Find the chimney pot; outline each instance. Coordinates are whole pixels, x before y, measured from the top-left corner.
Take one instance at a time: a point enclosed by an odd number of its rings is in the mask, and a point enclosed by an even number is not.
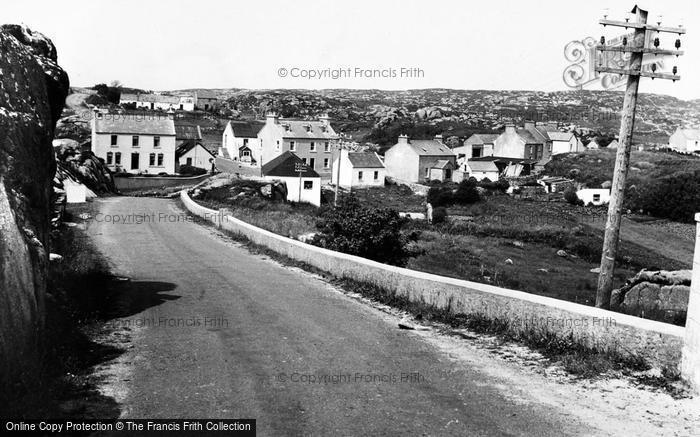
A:
[[[399,135],[398,139],[398,143],[401,144],[407,144],[408,142],[408,136],[404,134],[400,135]]]

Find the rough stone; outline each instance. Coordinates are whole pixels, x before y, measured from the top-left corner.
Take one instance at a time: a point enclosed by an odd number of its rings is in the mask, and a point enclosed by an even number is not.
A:
[[[44,320],[44,305],[49,254],[48,243],[51,215],[52,182],[56,166],[52,144],[55,125],[60,116],[69,87],[68,75],[57,65],[56,50],[52,42],[43,35],[20,25],[2,25],[0,29],[0,141],[0,257],[0,375],[9,379],[26,370],[37,357]]]

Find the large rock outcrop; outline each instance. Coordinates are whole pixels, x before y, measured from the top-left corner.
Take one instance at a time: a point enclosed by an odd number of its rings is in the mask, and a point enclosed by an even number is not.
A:
[[[611,308],[621,310],[626,313],[658,319],[669,322],[684,321],[688,305],[692,270],[666,271],[649,271],[643,270],[632,278],[628,280],[624,286],[612,292],[611,303]]]
[[[41,34],[17,25],[0,25],[0,298],[0,375],[9,378],[28,364],[35,356],[43,323],[48,260],[48,237],[50,217],[50,202],[55,165],[52,141],[55,124],[61,113],[69,86],[68,75],[58,66],[56,49],[51,41]]]

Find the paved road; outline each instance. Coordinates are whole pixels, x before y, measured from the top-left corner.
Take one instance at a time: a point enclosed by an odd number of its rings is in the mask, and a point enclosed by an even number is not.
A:
[[[120,273],[132,279],[121,305],[122,317],[114,323],[132,324],[133,347],[125,356],[128,376],[122,379],[123,416],[134,418],[257,418],[260,435],[591,435],[597,432],[556,408],[510,395],[509,388],[497,383],[463,358],[450,357],[418,332],[401,330],[375,309],[343,295],[309,274],[285,267],[223,240],[210,229],[196,223],[157,221],[153,223],[117,225],[104,222],[107,216],[132,214],[165,214],[171,221],[183,213],[176,200],[141,198],[116,198],[99,201],[100,212],[87,229]],[[334,375],[336,383],[305,383],[303,378]]]

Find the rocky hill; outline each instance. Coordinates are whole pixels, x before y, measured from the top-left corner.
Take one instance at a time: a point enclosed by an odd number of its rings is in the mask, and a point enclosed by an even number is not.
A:
[[[48,259],[48,244],[52,183],[56,166],[52,144],[55,124],[61,113],[69,85],[68,76],[57,63],[57,54],[53,43],[43,35],[18,25],[5,25],[0,27],[0,90],[0,162],[0,308],[0,373],[2,379],[16,377],[19,372],[26,371],[35,360],[43,321]]]

